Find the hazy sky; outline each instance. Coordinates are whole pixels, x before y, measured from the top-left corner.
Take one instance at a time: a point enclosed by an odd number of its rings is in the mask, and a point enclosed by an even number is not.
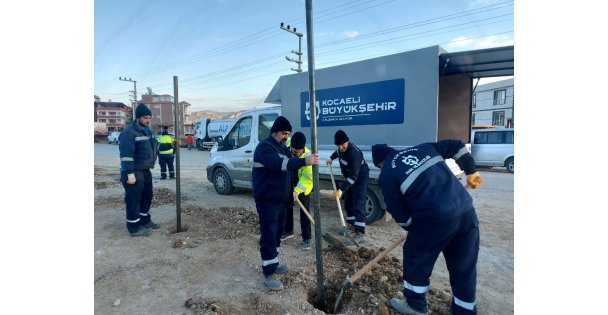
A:
[[[154,93],[173,95],[173,76],[179,76],[179,100],[192,104],[191,111],[206,109],[224,111],[240,110],[260,104],[281,75],[292,74],[297,65],[286,60],[285,56],[298,59],[291,51],[298,51],[298,37],[279,28],[281,22],[297,28],[297,32],[306,33],[306,13],[304,0],[99,0],[94,2],[94,93],[104,101],[111,100],[130,104],[130,91],[134,83],[119,81],[119,76],[137,80],[138,97],[150,87]],[[316,69],[384,55],[438,45],[450,52],[501,46],[514,44],[514,1],[466,0],[333,0],[329,1],[313,1],[313,23]],[[302,36],[302,70],[307,71],[306,37]]]

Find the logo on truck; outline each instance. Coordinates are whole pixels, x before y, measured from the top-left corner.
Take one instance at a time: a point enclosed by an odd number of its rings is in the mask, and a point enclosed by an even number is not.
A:
[[[317,114],[317,126],[364,125],[387,124],[402,124],[404,120],[404,111],[405,83],[404,79],[391,80],[318,90],[316,94]],[[300,92],[302,127],[310,127],[310,117],[309,92]]]

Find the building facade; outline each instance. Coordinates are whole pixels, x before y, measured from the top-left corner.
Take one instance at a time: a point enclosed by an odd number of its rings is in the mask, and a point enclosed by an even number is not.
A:
[[[97,97],[95,97],[94,104],[94,122],[103,123],[107,126],[108,132],[120,131],[128,124],[132,121],[132,108],[121,102],[114,102],[110,101],[104,102]]]
[[[144,103],[149,107],[152,113],[151,130],[152,128],[153,133],[158,133],[165,127],[173,134],[183,135],[185,132],[185,125],[189,119],[190,113],[188,108],[192,105],[183,101],[177,104],[177,123],[178,129],[176,133],[174,126],[175,117],[173,113],[174,97],[170,95],[158,95],[148,91],[148,94],[141,95],[141,100],[137,103]]]
[[[471,101],[472,103],[472,112],[471,123],[473,127],[478,126],[492,126],[513,128],[514,118],[514,79],[508,79],[477,86],[473,92]]]

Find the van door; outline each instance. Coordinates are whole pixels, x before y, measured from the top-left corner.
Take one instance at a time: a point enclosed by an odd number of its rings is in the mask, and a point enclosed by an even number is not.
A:
[[[251,186],[251,174],[253,155],[255,145],[251,138],[253,118],[252,116],[245,116],[240,119],[233,127],[231,131],[226,136],[224,140],[224,145],[217,151],[224,151],[221,153],[225,156],[225,160],[230,164],[228,170],[233,181],[237,186],[241,186],[245,185],[247,187]]]
[[[489,166],[504,166],[504,162],[506,158],[513,155],[513,130],[506,131],[504,130],[494,130],[492,131],[475,131],[474,140],[471,148],[471,152],[476,164],[476,165]]]

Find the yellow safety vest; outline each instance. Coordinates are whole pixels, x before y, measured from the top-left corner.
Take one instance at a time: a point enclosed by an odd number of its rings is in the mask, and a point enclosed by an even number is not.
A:
[[[172,146],[173,139],[168,135],[163,135],[159,138],[159,154],[173,154],[173,144]],[[166,147],[170,147],[170,149],[166,150],[160,150],[161,148],[165,148]],[[165,145],[165,144],[169,144],[170,146]]]
[[[294,188],[294,192],[299,194],[303,192],[306,196],[312,191],[313,185],[313,176],[312,165],[307,165],[309,166],[304,166],[298,169],[298,178],[299,180],[297,184]],[[312,154],[307,147],[304,147],[304,151],[298,158],[305,158]],[[286,142],[286,146],[289,148],[291,145],[291,137],[289,137]]]

